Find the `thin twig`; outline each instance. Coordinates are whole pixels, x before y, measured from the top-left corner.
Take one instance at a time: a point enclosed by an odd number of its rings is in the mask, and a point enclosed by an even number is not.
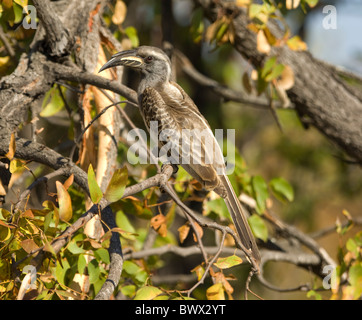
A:
[[[119,104],[124,103],[128,103],[132,104],[133,103],[126,100],[123,101],[121,101],[115,102],[102,109],[88,124],[82,131],[78,137],[75,142],[75,145],[73,146],[69,156],[70,159],[73,159],[74,153],[76,148],[77,148],[85,133],[97,119],[101,117],[108,109]]]
[[[189,298],[194,289],[196,289],[199,285],[203,283],[213,264],[217,258],[218,258],[222,251],[224,242],[227,234],[226,230],[223,230],[222,234],[222,238],[220,244],[216,253],[211,260],[207,263],[204,273],[201,278],[193,287],[188,290],[187,291],[187,295]]]
[[[0,39],[4,46],[10,57],[13,58],[15,57],[15,52],[7,38],[7,37],[3,30],[2,26],[0,26]]]

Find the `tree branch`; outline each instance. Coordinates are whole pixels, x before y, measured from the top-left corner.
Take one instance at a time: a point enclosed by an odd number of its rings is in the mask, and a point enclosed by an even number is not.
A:
[[[264,99],[249,95],[247,95],[239,91],[236,91],[226,86],[221,84],[214,80],[202,74],[193,66],[191,62],[180,50],[174,49],[173,53],[176,57],[183,72],[185,72],[189,77],[203,86],[210,89],[218,95],[223,98],[227,101],[232,101],[237,102],[251,106],[257,108],[270,110],[269,103]],[[281,106],[280,102],[275,107]]]
[[[303,121],[303,116],[309,117],[311,124],[353,158],[362,164],[362,120],[361,116],[362,104],[360,97],[354,94],[339,75],[337,69],[312,57],[311,53],[304,51],[294,51],[285,46],[273,47],[271,54],[278,57],[278,62],[287,65],[292,68],[295,76],[295,84],[287,93],[290,100],[294,105]],[[234,47],[246,59],[258,68],[262,67],[267,56],[257,50],[256,34],[248,26],[250,20],[245,9],[237,6],[229,1],[195,0],[202,8],[205,14],[212,23],[217,19],[220,12],[233,15],[233,25],[235,29],[235,40]],[[268,28],[276,38],[282,39],[283,33],[276,21],[270,20],[268,24]]]
[[[59,57],[69,54],[69,50],[72,45],[72,41],[68,32],[64,27],[52,5],[50,1],[46,0],[33,0],[33,3],[36,8],[39,19],[42,23],[41,25],[43,26],[46,32],[46,38],[47,45],[49,49],[47,52],[50,56],[54,56]]]
[[[132,102],[137,103],[138,101],[137,97],[137,93],[133,90],[124,85],[119,81],[114,80],[110,80],[90,73],[81,71],[77,66],[71,67],[64,65],[49,62],[48,64],[50,72],[54,73],[54,75],[57,80],[61,80],[72,81],[83,84],[88,84],[93,85],[100,88],[110,90],[114,92],[119,94]]]

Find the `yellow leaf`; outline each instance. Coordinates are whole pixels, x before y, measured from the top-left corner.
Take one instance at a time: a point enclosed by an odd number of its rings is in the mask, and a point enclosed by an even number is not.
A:
[[[104,195],[104,196],[107,200],[111,202],[115,202],[122,198],[127,183],[128,177],[128,171],[126,166],[125,166],[121,169],[117,169],[114,173],[109,183],[106,191]]]
[[[200,281],[205,272],[205,269],[200,265],[196,266],[193,270],[192,268],[191,272],[195,272],[197,276],[198,281]]]
[[[242,263],[242,259],[239,257],[235,255],[233,255],[228,257],[222,258],[218,258],[217,262],[214,263],[214,265],[218,267],[220,269],[225,269],[238,265]]]
[[[10,163],[9,170],[12,173],[14,173],[18,171],[24,167],[24,162],[22,160],[18,159],[12,159]]]
[[[0,74],[2,74],[6,72],[11,63],[10,56],[6,56],[4,57],[0,57]]]
[[[151,286],[145,286],[141,288],[136,292],[136,297],[135,295],[134,300],[151,300],[158,296],[158,295],[162,294],[162,292],[159,288]]]
[[[286,8],[289,10],[297,8],[299,6],[300,0],[286,0]]]
[[[7,241],[11,236],[12,234],[10,229],[11,229],[10,227],[0,220],[0,241],[3,242]],[[4,226],[5,228],[1,227]]]
[[[224,288],[223,287],[222,283],[217,283],[213,285],[206,290],[206,296],[208,300],[225,300]]]
[[[127,7],[123,1],[121,0],[117,0],[114,13],[112,17],[112,22],[117,25],[119,25],[123,23],[125,19],[127,11]]]
[[[287,42],[288,47],[292,50],[297,51],[303,51],[307,50],[307,45],[304,41],[303,42],[299,36],[295,36],[291,38],[290,38]]]
[[[251,0],[236,0],[236,5],[242,7],[248,7],[250,4]]]
[[[58,198],[59,208],[59,218],[64,221],[68,221],[71,219],[72,215],[72,205],[70,196],[68,192],[65,188],[63,184],[58,181],[56,181],[56,186]]]

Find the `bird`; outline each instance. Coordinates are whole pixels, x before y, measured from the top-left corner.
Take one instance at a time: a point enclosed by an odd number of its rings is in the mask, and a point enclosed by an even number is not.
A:
[[[226,168],[223,155],[219,145],[207,121],[193,101],[180,85],[172,80],[171,61],[164,51],[156,47],[148,46],[140,46],[134,49],[121,51],[115,54],[103,65],[99,71],[120,66],[124,66],[139,71],[141,76],[137,91],[139,107],[145,124],[149,131],[153,122],[157,123],[158,133],[166,132],[159,146],[164,146],[169,143],[168,155],[172,154],[170,158],[172,164],[180,165],[208,191],[214,191],[224,199],[242,245],[250,252],[251,257],[258,266],[260,264],[261,258],[254,236],[248,223],[246,210],[240,202],[234,190],[226,173]],[[194,135],[190,131],[203,133]],[[186,159],[191,161],[179,161]]]

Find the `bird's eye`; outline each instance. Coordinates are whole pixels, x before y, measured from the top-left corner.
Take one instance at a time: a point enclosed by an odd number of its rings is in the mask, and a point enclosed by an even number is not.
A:
[[[145,59],[147,63],[150,63],[153,59],[153,57],[151,56],[149,56]]]

